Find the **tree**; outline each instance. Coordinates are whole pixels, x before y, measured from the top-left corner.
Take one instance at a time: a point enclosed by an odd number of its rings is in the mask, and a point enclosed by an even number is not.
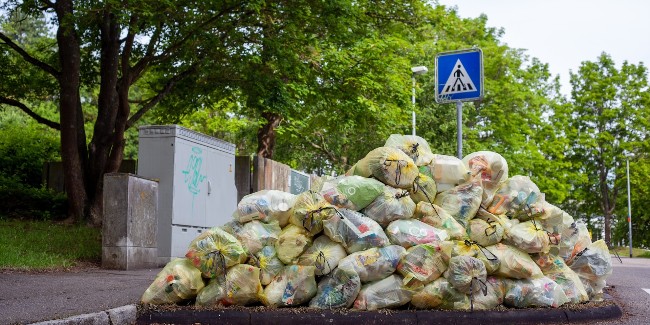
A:
[[[56,31],[55,41],[51,47],[33,47],[15,34],[3,29],[0,34],[3,57],[27,70],[6,71],[12,87],[3,87],[0,96],[0,103],[19,108],[40,122],[60,131],[65,184],[69,202],[69,217],[77,221],[86,220],[97,226],[102,224],[103,173],[118,171],[123,155],[125,130],[175,90],[177,84],[197,74],[209,62],[224,62],[223,58],[228,56],[227,48],[232,51],[243,50],[243,39],[235,31],[239,23],[255,12],[255,7],[236,1],[195,2],[189,1],[164,2],[136,1],[97,1],[49,0],[26,2],[16,0],[6,2],[3,7],[9,14],[22,13],[36,17],[47,17]],[[92,134],[89,142],[84,127],[85,113],[82,109],[82,87],[98,87]],[[60,114],[58,122],[45,118],[28,105],[30,100],[41,93],[57,100]],[[142,90],[143,97],[133,99],[131,90],[135,85]],[[33,72],[36,77],[24,79],[20,77],[23,71]],[[215,70],[221,73],[227,69]]]
[[[648,112],[650,101],[646,69],[642,64],[636,65],[624,62],[619,70],[609,55],[602,53],[595,62],[587,61],[582,63],[577,73],[571,73],[571,102],[560,112],[567,122],[565,133],[572,143],[567,155],[574,171],[584,176],[574,181],[571,197],[573,209],[592,223],[596,219],[603,218],[604,240],[609,243],[611,239],[611,223],[625,179],[625,156],[642,154],[641,148],[647,148],[648,134]]]

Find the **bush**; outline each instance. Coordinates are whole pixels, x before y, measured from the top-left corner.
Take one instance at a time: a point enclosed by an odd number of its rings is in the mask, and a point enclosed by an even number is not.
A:
[[[67,206],[65,194],[56,192],[42,187],[34,187],[28,186],[23,183],[16,177],[7,177],[0,174],[0,212],[0,216],[15,219],[52,220],[57,220],[65,218]]]
[[[59,155],[59,149],[60,145],[56,132],[43,126],[26,123],[11,123],[0,125],[0,175],[7,177],[15,177],[22,183],[31,187],[40,188],[42,181],[43,166],[46,161],[57,159]]]
[[[43,188],[42,181],[43,166],[46,161],[58,159],[60,146],[57,132],[46,127],[24,121],[18,120],[0,122],[0,216],[11,218],[51,220],[65,218],[66,208],[66,195]]]

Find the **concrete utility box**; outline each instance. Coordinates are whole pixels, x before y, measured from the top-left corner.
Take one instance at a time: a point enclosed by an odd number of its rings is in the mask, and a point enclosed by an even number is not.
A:
[[[157,254],[156,243],[157,225],[158,183],[154,181],[142,178],[132,174],[120,173],[109,173],[104,176],[104,218],[102,226],[102,268],[128,270],[142,268],[151,268],[157,266]]]
[[[166,126],[145,126],[139,128],[139,149],[138,176],[159,180],[158,257],[159,266],[165,264],[173,257],[182,257],[186,254],[189,243],[197,236],[205,230],[215,226],[222,225],[231,220],[231,214],[235,211],[237,203],[237,192],[235,184],[235,145],[176,125]]]

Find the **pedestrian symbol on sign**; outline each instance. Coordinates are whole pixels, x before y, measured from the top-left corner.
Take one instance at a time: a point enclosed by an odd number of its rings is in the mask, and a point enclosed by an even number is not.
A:
[[[456,61],[455,67],[450,74],[442,90],[441,95],[454,94],[459,93],[472,92],[477,90],[474,84],[469,76],[460,59]]]

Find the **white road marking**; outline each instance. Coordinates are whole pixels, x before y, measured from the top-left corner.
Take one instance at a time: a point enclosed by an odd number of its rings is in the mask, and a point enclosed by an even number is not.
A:
[[[641,290],[643,290],[647,293],[650,294],[650,289],[641,288],[643,289]]]

